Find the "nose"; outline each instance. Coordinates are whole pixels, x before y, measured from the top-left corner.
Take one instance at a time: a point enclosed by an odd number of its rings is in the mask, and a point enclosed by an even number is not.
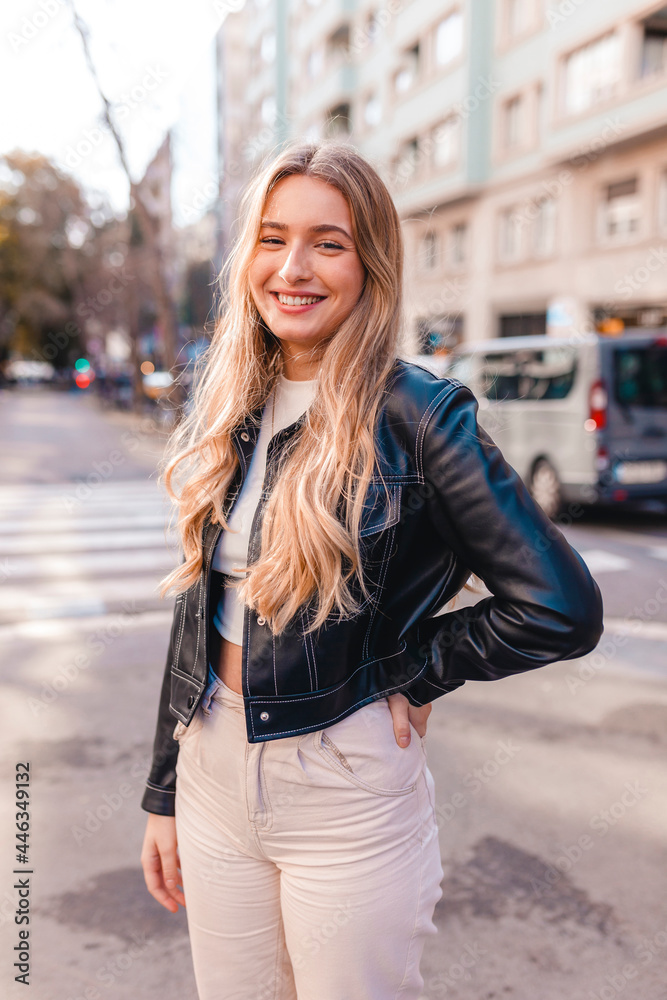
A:
[[[308,255],[305,249],[292,246],[290,250],[287,258],[283,266],[278,273],[281,278],[288,284],[293,285],[300,279],[306,279],[312,277],[312,272],[308,260]]]

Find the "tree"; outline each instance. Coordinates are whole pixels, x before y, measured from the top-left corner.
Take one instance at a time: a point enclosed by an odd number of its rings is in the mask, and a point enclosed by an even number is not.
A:
[[[86,200],[76,182],[43,156],[16,151],[0,158],[0,335],[5,356],[12,349],[29,358],[49,361],[57,368],[67,367],[76,355],[87,349],[86,334],[82,313],[109,279],[105,259],[122,240],[122,225],[107,211],[93,208]]]
[[[145,249],[144,255],[148,268],[154,296],[157,317],[162,333],[166,368],[171,371],[177,366],[177,328],[175,307],[170,291],[163,250],[158,237],[160,221],[153,213],[141,185],[134,182],[130,172],[122,138],[114,120],[111,104],[103,90],[91,54],[89,42],[89,29],[76,10],[73,1],[69,0],[73,14],[75,26],[80,35],[87,64],[96,86],[103,106],[103,117],[117,146],[120,162],[130,185],[132,204],[140,229]],[[181,406],[184,401],[184,393],[177,382],[170,398],[175,405]],[[135,347],[134,356],[138,356]]]

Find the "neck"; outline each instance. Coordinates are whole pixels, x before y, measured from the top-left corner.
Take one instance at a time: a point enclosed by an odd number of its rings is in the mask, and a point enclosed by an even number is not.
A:
[[[304,381],[316,379],[318,375],[319,365],[319,361],[313,358],[310,351],[301,353],[290,354],[289,350],[283,349],[283,373],[286,378],[291,381]]]

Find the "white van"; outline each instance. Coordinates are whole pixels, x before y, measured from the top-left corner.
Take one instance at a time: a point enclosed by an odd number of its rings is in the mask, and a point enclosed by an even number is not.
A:
[[[534,498],[553,519],[569,504],[617,504],[640,498],[667,500],[667,330],[630,330],[617,337],[589,334],[568,338],[549,336],[508,337],[460,345],[447,359],[422,356],[413,360],[441,374],[451,375],[470,387],[479,401],[479,420],[526,483]]]

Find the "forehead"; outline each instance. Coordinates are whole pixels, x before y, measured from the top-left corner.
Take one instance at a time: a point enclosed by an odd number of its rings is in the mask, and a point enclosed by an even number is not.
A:
[[[301,175],[291,175],[281,179],[270,192],[265,204],[263,217],[295,224],[303,222],[351,222],[350,210],[346,199],[338,189],[320,179]]]

